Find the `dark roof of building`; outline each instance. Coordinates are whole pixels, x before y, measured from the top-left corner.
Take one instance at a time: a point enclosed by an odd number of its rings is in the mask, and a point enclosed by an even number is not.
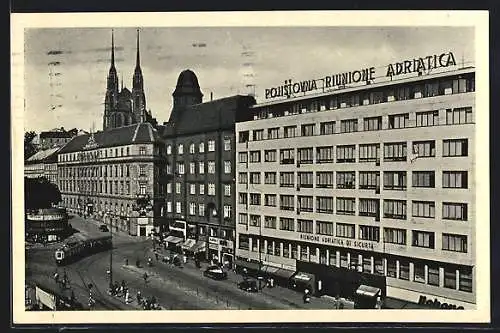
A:
[[[132,94],[130,90],[129,89],[125,87],[126,88],[123,88],[119,94],[119,97],[131,98]]]
[[[73,132],[67,131],[63,131],[60,130],[56,131],[45,131],[40,133],[40,139],[51,138],[71,138],[74,134]]]
[[[202,95],[198,81],[198,80],[195,74],[192,70],[187,69],[181,72],[178,78],[175,90],[173,94],[175,96],[182,94],[191,94]]]
[[[127,126],[115,128],[104,131],[100,131],[93,134],[94,140],[98,147],[111,147],[129,144],[150,143],[161,140],[157,130],[149,123],[140,123]],[[62,148],[58,153],[64,153],[81,151],[85,145],[89,142],[89,138],[91,134],[83,134],[75,137]]]
[[[198,104],[188,106],[178,110],[179,117],[177,118],[175,123],[171,122],[166,123],[163,133],[164,136],[172,136],[199,133],[214,131],[220,129],[234,128],[234,125],[239,116],[239,113],[247,113],[247,108],[251,105],[255,104],[255,99],[250,96],[236,95],[233,96]]]
[[[55,159],[56,159],[57,153],[61,148],[62,147],[55,147],[49,149],[43,150],[36,153],[30,157],[26,160],[25,164],[33,164],[42,162],[47,161],[51,161]]]

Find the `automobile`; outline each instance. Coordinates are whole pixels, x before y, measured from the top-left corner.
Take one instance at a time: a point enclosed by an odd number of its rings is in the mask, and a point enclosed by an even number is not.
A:
[[[104,224],[102,224],[99,226],[99,230],[103,232],[109,232],[109,231],[108,227]]]
[[[239,289],[249,292],[258,292],[257,281],[253,280],[244,280],[240,282],[237,285]]]
[[[222,280],[227,279],[227,272],[222,269],[221,267],[217,266],[209,266],[203,273],[203,274],[205,277],[209,277],[216,280]]]

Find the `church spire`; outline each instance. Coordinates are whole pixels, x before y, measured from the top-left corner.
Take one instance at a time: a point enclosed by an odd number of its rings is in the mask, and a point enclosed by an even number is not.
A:
[[[111,55],[111,67],[115,67],[115,63],[114,50],[114,29],[112,29],[112,38]]]
[[[137,44],[136,49],[137,47],[136,54],[136,68],[140,68],[140,52],[139,43],[140,45],[139,38],[139,29],[137,29]]]

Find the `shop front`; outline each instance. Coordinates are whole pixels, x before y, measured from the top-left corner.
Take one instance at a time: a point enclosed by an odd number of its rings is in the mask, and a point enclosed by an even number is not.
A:
[[[234,241],[215,237],[208,237],[208,259],[222,263],[225,267],[229,268],[233,268],[234,256]]]

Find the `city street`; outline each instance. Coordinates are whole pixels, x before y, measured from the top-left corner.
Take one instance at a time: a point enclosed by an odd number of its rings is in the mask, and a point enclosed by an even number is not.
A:
[[[143,297],[155,296],[162,308],[177,310],[212,309],[329,309],[333,308],[333,304],[329,299],[315,298],[308,304],[304,304],[300,293],[282,287],[265,288],[257,293],[247,293],[237,288],[237,283],[242,280],[240,276],[229,270],[227,280],[217,281],[203,276],[202,272],[206,268],[206,264],[197,269],[193,262],[189,262],[182,268],[156,261],[151,250],[152,244],[151,239],[133,237],[120,232],[113,232],[113,280],[119,283],[123,280],[128,284],[132,301],[126,305],[124,299],[107,294],[109,281],[106,274],[110,261],[110,251],[103,252],[82,259],[65,267],[57,267],[54,260],[55,246],[41,247],[34,247],[27,250],[27,260],[26,275],[27,281],[39,282],[55,289],[59,289],[52,277],[57,268],[61,276],[65,269],[70,281],[70,286],[78,300],[86,306],[89,294],[87,286],[90,282],[94,285],[93,294],[96,301],[95,309],[103,310],[124,309],[140,309],[135,297],[139,289]],[[99,222],[75,216],[69,221],[78,232],[73,237],[93,236],[107,234],[98,230]],[[154,265],[150,268],[146,265],[148,256],[153,258]],[[141,260],[141,267],[136,267],[135,260]],[[145,272],[148,276],[147,281],[143,277]],[[66,294],[72,292],[67,289]],[[126,258],[129,262],[126,266]]]

